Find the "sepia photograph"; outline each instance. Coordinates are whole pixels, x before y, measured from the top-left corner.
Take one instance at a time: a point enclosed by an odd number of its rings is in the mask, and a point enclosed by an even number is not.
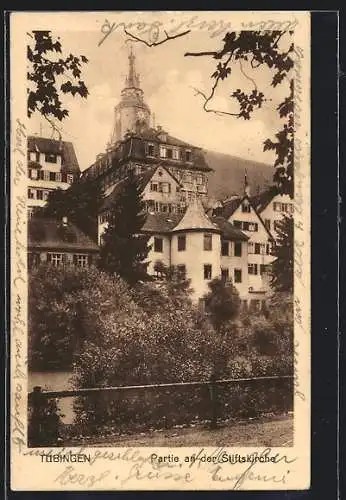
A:
[[[12,144],[12,289],[13,395],[12,453],[18,455],[17,486],[36,489],[166,489],[199,489],[198,482],[206,489],[285,489],[291,480],[300,488],[309,485],[309,235],[309,17],[307,13],[218,13],[170,12],[70,13],[73,23],[57,13],[12,13],[13,44],[22,36],[22,46],[10,50],[24,59],[24,69],[13,62],[11,71],[13,139]],[[28,461],[48,476],[35,481],[22,471]],[[121,462],[127,473],[114,475]]]

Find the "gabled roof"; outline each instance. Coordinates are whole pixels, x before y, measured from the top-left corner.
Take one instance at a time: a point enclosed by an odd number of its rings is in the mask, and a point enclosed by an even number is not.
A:
[[[178,231],[201,230],[205,230],[209,231],[220,232],[220,231],[217,225],[212,223],[206,214],[200,199],[196,195],[193,200],[191,200],[187,208],[185,213],[179,223],[175,226],[173,230],[174,232]]]
[[[161,163],[160,163],[150,168],[146,169],[145,171],[138,175],[138,178],[141,186],[143,190],[144,190],[147,185],[150,181],[157,170],[158,169],[160,168],[166,171],[171,178],[182,188],[182,184],[170,170],[166,166]]]
[[[241,240],[242,241],[246,241],[250,238],[240,230],[234,227],[232,223],[228,221],[223,217],[217,216],[213,216],[211,219],[213,223],[217,225],[221,231],[222,238],[226,240],[237,241]]]
[[[29,219],[28,224],[28,249],[37,248],[35,249],[56,250],[64,250],[69,251],[74,250],[78,250],[82,252],[94,252],[98,251],[98,246],[92,240],[73,224],[69,222],[65,226],[58,220],[38,217]]]
[[[153,167],[145,169],[141,174],[136,175],[141,189],[143,191],[150,181],[158,168],[164,169],[173,179],[176,182],[181,186],[181,183],[177,179],[164,165],[158,164]],[[115,185],[111,193],[105,198],[101,211],[105,211],[110,208],[112,204],[116,199],[120,192],[123,186],[125,179],[122,179]]]
[[[245,197],[238,197],[225,202],[223,206],[215,208],[213,212],[216,216],[220,216],[225,218],[227,220],[235,212],[242,202]]]
[[[227,221],[231,217],[245,199],[247,199],[251,207],[255,213],[271,239],[274,240],[274,239],[271,233],[265,225],[263,220],[259,212],[252,202],[250,197],[247,195],[245,195],[241,198],[233,199],[226,203],[221,207],[215,208],[213,212],[214,215],[224,217]]]
[[[64,141],[60,141],[53,139],[43,137],[35,136],[28,136],[28,152],[40,152],[44,154],[52,154],[61,155],[62,159],[62,168],[66,170],[67,173],[74,173],[72,174],[80,173],[80,169],[73,144],[70,142]]]
[[[279,189],[275,186],[273,186],[268,189],[257,195],[250,198],[251,203],[254,208],[260,213],[265,209],[277,194],[279,194]]]

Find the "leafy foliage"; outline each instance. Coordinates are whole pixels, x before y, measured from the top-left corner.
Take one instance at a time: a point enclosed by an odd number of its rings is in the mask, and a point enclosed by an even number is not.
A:
[[[293,57],[294,51],[294,45],[290,41],[293,32],[275,31],[242,31],[227,33],[223,39],[223,46],[219,51],[194,53],[188,52],[184,56],[211,56],[218,61],[215,72],[210,76],[215,80],[208,96],[197,90],[197,94],[202,96],[204,100],[204,111],[233,116],[247,120],[251,118],[254,111],[262,107],[264,101],[268,100],[262,92],[258,90],[255,80],[244,72],[243,63],[252,71],[262,66],[266,66],[271,70],[272,74],[270,85],[274,88],[288,80],[289,84],[289,92],[287,96],[277,107],[279,117],[284,120],[283,128],[276,133],[274,140],[268,138],[264,143],[264,151],[271,150],[275,152],[276,158],[274,165],[275,169],[274,180],[280,188],[283,193],[287,193],[293,196],[293,190],[294,180],[293,176],[294,124],[293,106],[294,100],[294,84],[292,74],[294,63]],[[209,107],[219,83],[232,76],[234,64],[239,64],[241,72],[253,85],[254,89],[249,93],[237,89],[231,93],[230,97],[238,103],[239,112],[231,112],[216,110]]]
[[[84,55],[78,56],[70,54],[66,57],[62,57],[62,47],[59,38],[55,39],[50,31],[34,31],[30,34],[30,42],[27,48],[27,57],[29,64],[29,69],[27,74],[27,78],[29,82],[28,95],[28,117],[31,117],[33,113],[38,112],[49,121],[55,119],[61,121],[69,115],[69,111],[63,105],[61,98],[63,94],[78,95],[83,98],[87,97],[89,92],[82,78],[82,65],[88,63],[88,59]]]
[[[144,223],[146,215],[144,209],[144,203],[142,199],[142,190],[139,185],[136,177],[132,171],[124,181],[120,192],[109,211],[108,225],[102,237],[102,243],[100,253],[100,268],[112,274],[116,274],[132,285],[140,280],[146,279],[145,261],[148,255],[150,248],[148,245],[148,237],[139,234]]]
[[[276,243],[271,254],[276,258],[272,264],[272,271],[271,284],[276,291],[281,292],[288,292],[293,293],[294,251],[294,222],[292,217],[288,216],[284,216],[278,223],[277,228],[277,234]]]
[[[75,386],[80,387],[99,387],[117,385],[133,385],[206,380],[213,376],[227,378],[251,376],[288,374],[292,372],[292,345],[293,335],[292,306],[290,297],[274,297],[269,308],[269,318],[248,315],[246,324],[241,316],[228,315],[229,321],[223,324],[223,334],[217,338],[211,323],[180,295],[179,302],[168,294],[166,289],[157,289],[155,283],[139,283],[132,289],[121,279],[110,276],[96,268],[61,268],[42,266],[32,270],[29,279],[29,368],[34,370],[67,369],[73,364]],[[99,432],[104,426],[116,424],[117,431],[123,426],[127,428],[158,426],[164,427],[209,417],[210,405],[208,388],[188,388],[125,393],[120,395],[96,393],[76,401],[76,422],[81,433]],[[233,386],[219,390],[220,416],[243,416],[277,407],[281,412],[284,399],[289,404],[290,397],[285,388],[256,389],[255,394],[247,387]],[[151,299],[156,308],[149,307]],[[215,359],[218,365],[215,370]]]
[[[121,299],[128,302],[128,308],[129,314],[131,309],[131,298],[128,293],[126,285],[119,280],[115,280],[93,267],[87,268],[41,266],[32,269],[29,275],[28,294],[28,318],[29,332],[28,339],[29,343],[28,350],[29,367],[33,370],[70,369],[72,365],[74,357],[80,350],[83,342],[88,338],[94,338],[98,328],[99,317],[108,311],[107,297],[114,296],[112,307],[118,307],[117,300]]]
[[[239,293],[232,283],[226,283],[217,277],[208,284],[210,291],[204,298],[206,309],[210,314],[211,321],[215,329],[218,333],[222,333],[222,329],[226,323],[236,318],[239,312],[240,302]]]
[[[57,189],[50,192],[48,197],[47,204],[43,208],[39,214],[44,217],[53,217],[59,219],[65,216],[91,238],[97,242],[98,236],[98,214],[104,198],[104,194],[100,184],[91,179],[84,179],[80,178],[75,181],[68,190]]]

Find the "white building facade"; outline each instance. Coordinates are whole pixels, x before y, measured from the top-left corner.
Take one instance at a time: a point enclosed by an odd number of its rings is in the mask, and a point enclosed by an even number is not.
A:
[[[65,190],[80,176],[80,170],[73,144],[69,142],[61,141],[35,136],[28,136],[28,183],[27,204],[29,217],[33,216],[35,209],[45,206],[50,192],[57,189],[61,189]]]

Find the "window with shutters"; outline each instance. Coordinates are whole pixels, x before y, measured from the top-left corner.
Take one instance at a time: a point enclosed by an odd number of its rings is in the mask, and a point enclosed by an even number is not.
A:
[[[45,170],[43,172],[43,180],[48,181],[50,180],[50,172]]]
[[[160,157],[162,158],[166,158],[166,154],[167,152],[166,147],[162,146],[160,146]]]
[[[235,242],[234,247],[234,255],[237,257],[241,257],[242,255],[242,243],[240,242]]]
[[[50,180],[51,181],[56,181],[56,173],[54,172],[49,172]]]
[[[260,254],[261,252],[261,244],[259,243],[255,243],[254,248],[255,248],[255,252],[253,253],[257,254]]]
[[[43,200],[43,190],[39,190],[39,188],[36,193],[36,196],[38,200]]]
[[[248,223],[248,230],[253,232],[257,232],[258,230],[258,223]]]
[[[251,275],[257,275],[258,273],[258,268],[257,264],[251,263],[249,263],[248,266],[248,273]]]
[[[171,187],[170,183],[166,182],[160,182],[158,191],[164,193],[170,193],[171,191]]]
[[[187,150],[185,153],[185,157],[187,162],[191,162],[192,155],[190,150]]]
[[[204,235],[204,241],[203,245],[204,251],[211,251],[212,249],[212,234],[206,233]]]
[[[34,190],[29,188],[28,191],[28,198],[30,199],[34,199],[35,197],[35,192]]]

